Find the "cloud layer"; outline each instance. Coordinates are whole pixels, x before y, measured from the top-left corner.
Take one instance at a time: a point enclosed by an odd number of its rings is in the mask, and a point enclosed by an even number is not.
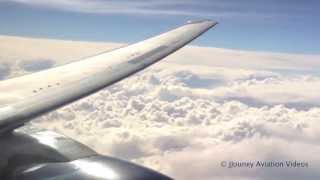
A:
[[[319,144],[317,140],[320,136],[318,126],[320,115],[320,109],[316,106],[303,110],[297,110],[293,108],[288,108],[283,105],[264,105],[260,107],[245,104],[239,100],[228,99],[224,101],[215,100],[216,96],[202,93],[211,90],[191,87],[186,85],[184,79],[176,75],[182,72],[168,72],[168,70],[160,70],[156,68],[140,74],[90,97],[40,119],[33,125],[37,127],[55,130],[73,137],[89,145],[101,153],[135,161],[164,172],[178,179],[197,179],[206,180],[218,178],[233,179],[268,179],[283,176],[287,178],[298,179],[309,177],[319,177],[318,169],[320,164],[317,154]],[[258,160],[265,161],[296,160],[309,162],[310,167],[296,170],[292,169],[225,169],[220,166],[220,161],[232,161],[240,161]],[[284,93],[282,89],[282,94],[275,97],[281,97]],[[306,149],[307,153],[299,149]]]
[[[287,179],[319,179],[320,159],[318,155],[320,134],[319,123],[320,114],[319,101],[320,79],[314,68],[319,68],[318,55],[304,55],[257,53],[241,51],[198,47],[188,47],[147,70],[137,74],[100,92],[33,121],[29,128],[49,129],[65,134],[86,144],[103,154],[131,160],[160,171],[178,179],[192,180],[227,179],[279,179],[279,177]],[[10,71],[4,77],[11,77],[25,73],[29,70],[19,65],[32,59],[40,59],[36,55],[42,47],[47,49],[46,53],[41,54],[41,59],[49,59],[57,64],[62,64],[87,55],[88,51],[93,54],[105,49],[120,46],[116,44],[96,44],[73,42],[0,37],[8,43],[0,43],[4,50],[0,57],[11,57],[10,61],[1,60],[10,67]],[[310,163],[308,168],[239,168],[231,169],[221,167],[221,161],[277,161],[296,160]],[[25,47],[31,47],[27,54],[8,47],[9,42],[19,44],[23,43]],[[30,42],[41,44],[43,46],[29,46]],[[76,52],[69,56],[68,51]]]

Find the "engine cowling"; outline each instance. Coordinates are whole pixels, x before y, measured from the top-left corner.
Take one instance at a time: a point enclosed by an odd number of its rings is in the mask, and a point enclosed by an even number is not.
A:
[[[14,132],[0,137],[1,152],[0,157],[0,179],[9,180],[80,180],[94,179],[111,180],[170,180],[172,179],[155,171],[130,162],[111,157],[100,155],[88,147],[65,136],[52,132],[45,131],[41,132],[31,133]]]
[[[132,163],[121,160],[115,158],[97,155],[90,157],[69,162],[61,163],[55,163],[37,164],[19,168],[12,173],[9,178],[11,180],[44,180],[48,179],[79,180],[89,180],[93,179],[114,180],[170,180],[170,178],[161,174],[157,172]]]

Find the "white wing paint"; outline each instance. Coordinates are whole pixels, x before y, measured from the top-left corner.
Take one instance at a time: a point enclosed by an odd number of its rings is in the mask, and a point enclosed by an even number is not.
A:
[[[83,60],[36,73],[3,81],[0,81],[0,91],[2,95],[0,98],[0,134],[16,128],[31,120],[35,117],[87,96],[97,91],[131,75],[143,69],[160,60],[184,46],[197,37],[218,23],[208,20],[203,21],[192,21],[183,26],[144,41],[106,53],[101,54]],[[5,97],[5,91],[10,89],[9,95]]]

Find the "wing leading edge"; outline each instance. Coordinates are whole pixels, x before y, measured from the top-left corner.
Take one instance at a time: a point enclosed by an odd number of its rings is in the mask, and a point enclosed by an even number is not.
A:
[[[5,100],[6,104],[0,104],[0,134],[10,131],[20,126],[29,121],[33,118],[53,110],[82,98],[96,92],[141,70],[160,60],[184,46],[218,23],[207,19],[202,21],[194,21],[170,31],[138,43],[106,53],[102,54],[62,66],[24,76],[3,81],[0,82],[0,92],[5,92],[11,88],[10,92],[14,98],[13,99]]]

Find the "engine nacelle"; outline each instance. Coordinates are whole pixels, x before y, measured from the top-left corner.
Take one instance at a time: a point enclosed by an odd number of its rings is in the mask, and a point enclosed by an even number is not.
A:
[[[84,145],[69,138],[59,134],[47,131],[30,134],[15,132],[0,137],[1,150],[0,159],[0,179],[15,180],[43,180],[48,179],[52,180],[56,179],[73,180],[97,179],[114,180],[170,180],[172,179],[157,172],[147,168],[122,160],[97,154],[96,152]]]

